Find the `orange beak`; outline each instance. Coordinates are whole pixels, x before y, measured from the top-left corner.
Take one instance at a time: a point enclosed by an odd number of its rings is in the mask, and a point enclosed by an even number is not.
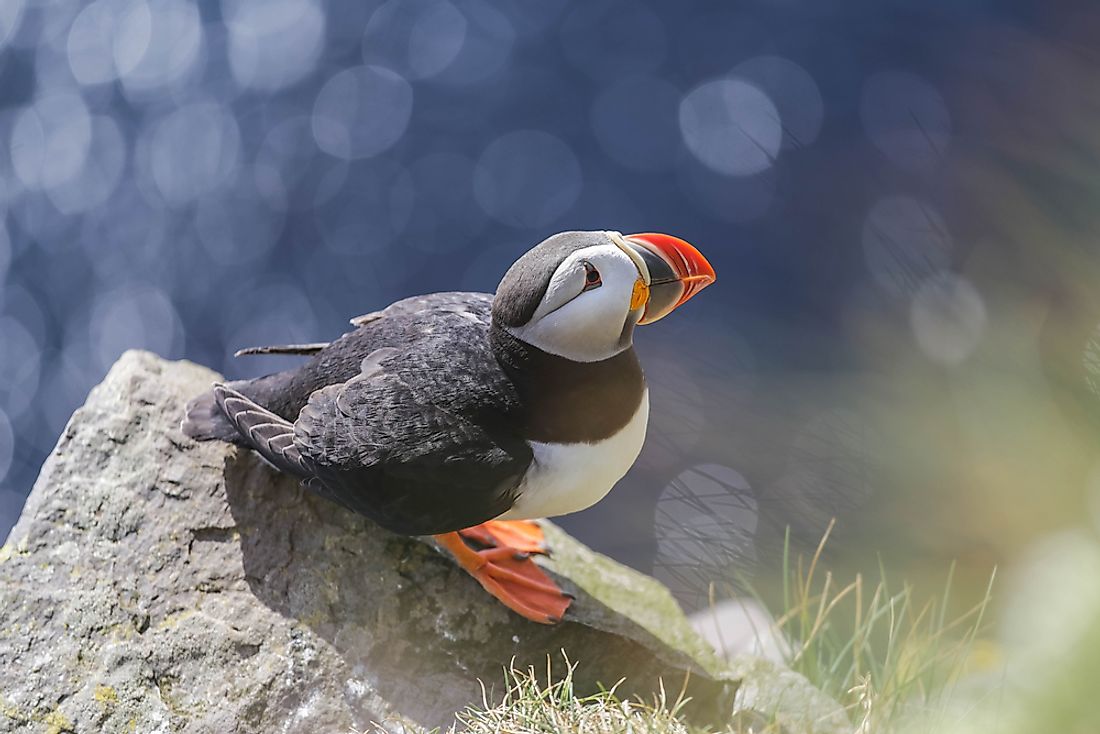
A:
[[[627,243],[641,259],[648,271],[648,293],[644,312],[638,323],[643,324],[652,323],[662,318],[716,280],[715,270],[702,254],[693,246],[684,240],[667,234],[652,233],[631,234],[625,237]]]

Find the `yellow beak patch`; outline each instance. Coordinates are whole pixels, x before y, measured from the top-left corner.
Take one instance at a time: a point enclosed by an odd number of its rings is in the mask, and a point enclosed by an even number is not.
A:
[[[632,311],[645,306],[648,302],[650,296],[649,287],[640,277],[634,282],[630,305],[630,310]]]

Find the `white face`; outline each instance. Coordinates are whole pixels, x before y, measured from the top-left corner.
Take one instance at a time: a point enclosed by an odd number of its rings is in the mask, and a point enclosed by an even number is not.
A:
[[[529,322],[519,327],[507,327],[509,332],[523,341],[544,351],[576,361],[591,362],[609,358],[631,346],[634,326],[642,315],[643,307],[630,310],[635,283],[641,277],[639,268],[628,254],[611,242],[576,250],[562,261],[554,273],[543,298]]]

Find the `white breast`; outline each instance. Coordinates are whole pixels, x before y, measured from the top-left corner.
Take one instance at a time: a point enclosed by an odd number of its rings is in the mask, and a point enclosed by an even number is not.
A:
[[[559,516],[585,509],[602,499],[628,470],[637,458],[645,438],[649,408],[648,391],[645,391],[636,412],[627,425],[611,437],[595,443],[560,444],[529,442],[534,454],[534,460],[519,488],[519,495],[515,505],[499,519],[524,519]]]

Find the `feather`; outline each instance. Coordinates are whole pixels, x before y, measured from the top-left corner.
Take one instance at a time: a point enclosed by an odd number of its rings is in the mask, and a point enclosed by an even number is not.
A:
[[[291,423],[258,405],[240,393],[225,385],[217,384],[213,390],[214,399],[225,415],[251,447],[278,469],[303,478],[310,474],[310,467],[303,457],[294,441],[294,427]]]
[[[326,342],[318,342],[316,343],[285,345],[253,347],[241,349],[235,352],[234,356],[237,357],[249,355],[301,355],[310,356],[316,354],[321,351],[330,344]]]

